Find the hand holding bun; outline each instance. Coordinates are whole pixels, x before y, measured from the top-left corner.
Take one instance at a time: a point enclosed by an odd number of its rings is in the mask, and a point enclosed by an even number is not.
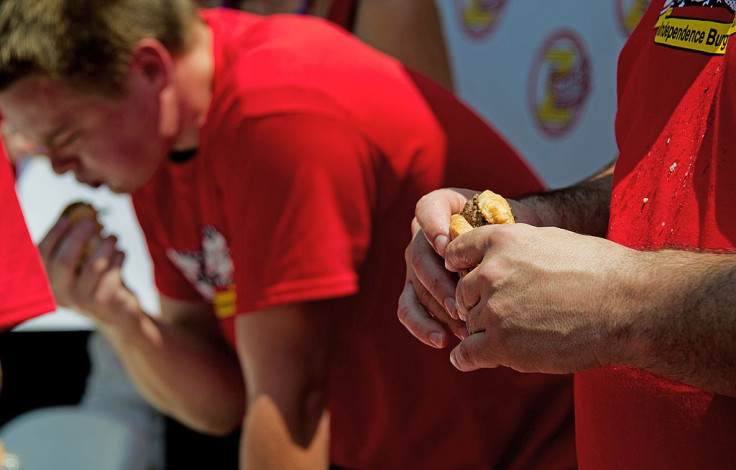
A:
[[[451,219],[450,234],[453,239],[462,234],[474,228],[491,224],[509,224],[515,221],[510,206],[505,198],[487,189],[481,193],[475,194],[472,198],[467,201],[461,214],[454,214]]]
[[[77,270],[80,270],[86,260],[94,251],[98,247],[102,240],[102,231],[103,227],[98,220],[98,211],[91,204],[81,201],[76,201],[71,203],[62,211],[61,216],[66,217],[70,220],[70,228],[85,220],[91,220],[95,223],[94,233],[85,247],[80,258]]]
[[[455,214],[451,215],[450,230],[451,239],[454,239],[463,234],[473,229],[484,225],[497,224],[510,224],[515,222],[510,206],[505,198],[489,190],[486,190],[481,193],[477,193],[470,199],[466,203],[461,214]],[[462,277],[467,273],[461,271],[460,276]]]

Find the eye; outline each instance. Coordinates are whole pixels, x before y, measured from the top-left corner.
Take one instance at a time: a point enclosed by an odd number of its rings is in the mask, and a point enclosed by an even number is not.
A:
[[[58,149],[62,149],[68,147],[77,142],[81,134],[79,131],[69,132],[64,134],[55,142],[54,146]]]
[[[81,136],[81,133],[78,129],[73,131],[66,131],[59,134],[56,138],[52,139],[48,146],[48,149],[54,151],[59,152],[63,152],[77,142]]]

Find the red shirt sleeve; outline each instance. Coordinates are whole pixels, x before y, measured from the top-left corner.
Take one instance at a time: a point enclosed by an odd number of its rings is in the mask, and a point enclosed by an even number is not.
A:
[[[37,250],[30,237],[16,195],[11,165],[0,141],[0,222],[0,274],[0,329],[7,329],[31,318],[55,309],[47,279]]]
[[[229,152],[230,157],[219,164],[218,172],[222,183],[223,201],[231,235],[238,313],[250,312],[276,305],[352,295],[358,290],[358,272],[370,242],[373,200],[375,192],[372,167],[378,160],[375,151],[358,132],[331,119],[304,115],[279,115],[246,122],[236,139],[242,139],[236,148],[248,148],[248,158],[238,158],[238,152]]]

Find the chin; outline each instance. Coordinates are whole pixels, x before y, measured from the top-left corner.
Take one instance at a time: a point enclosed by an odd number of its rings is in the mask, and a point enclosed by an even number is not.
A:
[[[118,194],[129,194],[134,192],[144,185],[130,182],[106,182],[105,185],[111,192]]]
[[[106,186],[111,192],[118,194],[126,194],[131,193],[135,191],[135,189],[131,189],[124,186],[111,184],[107,183]]]

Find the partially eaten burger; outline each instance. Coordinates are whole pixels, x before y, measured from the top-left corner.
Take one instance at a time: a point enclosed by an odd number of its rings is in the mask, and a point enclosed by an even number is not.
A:
[[[465,203],[462,213],[451,215],[450,231],[451,239],[455,239],[462,234],[481,226],[493,224],[510,224],[515,222],[511,208],[506,199],[499,195],[489,190],[484,191],[476,194]],[[467,272],[460,272],[460,277],[463,277]]]
[[[102,231],[103,227],[98,220],[98,211],[89,203],[81,201],[76,201],[69,204],[61,213],[61,217],[68,217],[71,223],[70,228],[85,220],[90,220],[94,222],[95,226],[93,234],[82,252],[79,263],[76,271],[80,271],[86,260],[94,251],[98,247],[102,240]]]

